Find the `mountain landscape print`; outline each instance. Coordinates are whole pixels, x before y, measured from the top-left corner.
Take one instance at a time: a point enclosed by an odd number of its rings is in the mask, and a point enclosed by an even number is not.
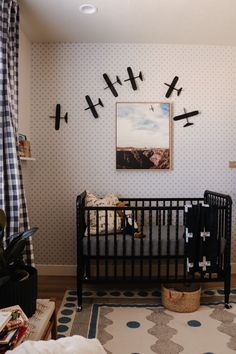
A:
[[[170,127],[171,123],[170,118],[170,103],[117,103],[117,134],[116,157],[116,169],[148,169],[167,170],[171,168],[171,154]]]

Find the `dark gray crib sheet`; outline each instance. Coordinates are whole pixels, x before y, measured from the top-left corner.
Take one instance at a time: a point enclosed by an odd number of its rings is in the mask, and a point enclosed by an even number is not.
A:
[[[158,226],[154,225],[152,227],[152,234],[151,247],[153,256],[160,255],[164,256],[167,255],[167,225],[161,226],[161,243],[159,249],[158,238]],[[176,255],[176,245],[177,247],[179,256],[184,254],[184,240],[183,236],[184,232],[184,226],[178,226],[178,246],[176,240],[176,225],[170,225],[169,228],[170,237],[169,248],[169,255],[173,256]],[[130,235],[126,235],[125,242],[123,234],[116,234],[117,244],[117,256],[123,256],[123,249],[125,244],[126,256],[132,256],[132,241],[133,237]],[[99,255],[104,257],[106,246],[106,236],[100,234],[98,238],[94,235],[90,237],[90,256],[96,256],[97,248],[97,242],[99,242]],[[150,256],[150,240],[149,229],[148,225],[143,227],[143,233],[147,235],[143,240],[143,256]],[[107,235],[108,245],[108,254],[106,255],[113,256],[114,254],[114,235]],[[134,238],[134,255],[137,256],[141,255],[141,239]],[[88,237],[83,237],[83,251],[85,255],[88,255]]]

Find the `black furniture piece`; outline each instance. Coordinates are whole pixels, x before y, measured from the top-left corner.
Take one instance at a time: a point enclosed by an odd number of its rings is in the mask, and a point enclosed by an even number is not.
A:
[[[102,281],[107,282],[112,280],[126,282],[131,282],[137,280],[141,282],[152,281],[156,283],[199,282],[224,282],[225,307],[230,308],[229,303],[231,268],[230,258],[231,252],[231,217],[232,201],[230,196],[209,191],[205,191],[203,198],[119,198],[127,203],[127,207],[89,207],[85,205],[86,192],[81,193],[77,198],[77,280],[78,310],[82,310],[82,290],[84,281]],[[134,232],[128,234],[119,224],[123,224],[128,210],[130,214],[133,226],[137,221],[141,233],[145,234],[146,238],[134,238]],[[113,232],[109,231],[108,222],[112,211],[113,215]],[[91,233],[91,224],[92,216],[96,221],[96,232]],[[102,233],[99,223],[101,214],[105,222]],[[122,211],[120,223],[118,211]]]
[[[28,277],[25,279],[17,280],[17,275],[13,278],[0,287],[0,308],[3,308],[16,305],[19,305],[27,316],[27,317],[31,317],[35,313],[36,309],[36,304],[38,289],[38,279],[37,272],[36,268],[29,266],[23,266],[17,269],[21,272],[25,270],[27,274],[28,272]]]

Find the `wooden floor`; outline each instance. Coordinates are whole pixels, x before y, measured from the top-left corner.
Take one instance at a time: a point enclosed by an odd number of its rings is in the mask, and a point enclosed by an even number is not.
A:
[[[68,276],[39,276],[38,283],[38,298],[55,298],[56,300],[56,306],[57,312],[59,308],[64,294],[66,290],[71,289],[76,289],[76,277]],[[211,283],[209,284],[205,283],[204,282],[203,287],[215,287],[222,286],[222,283]],[[233,275],[231,281],[232,287],[234,287],[236,283],[236,275]]]
[[[56,300],[56,309],[58,310],[59,308],[65,292],[67,290],[76,288],[76,277],[70,276],[39,276],[38,279],[38,298],[55,298]]]

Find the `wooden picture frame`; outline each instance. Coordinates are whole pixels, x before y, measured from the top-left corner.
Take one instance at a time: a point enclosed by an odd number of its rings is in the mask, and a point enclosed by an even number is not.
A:
[[[172,167],[171,159],[172,153],[172,129],[171,108],[171,104],[167,102],[118,102],[116,105],[116,169],[133,169],[138,170],[142,169],[159,170],[170,170]]]

